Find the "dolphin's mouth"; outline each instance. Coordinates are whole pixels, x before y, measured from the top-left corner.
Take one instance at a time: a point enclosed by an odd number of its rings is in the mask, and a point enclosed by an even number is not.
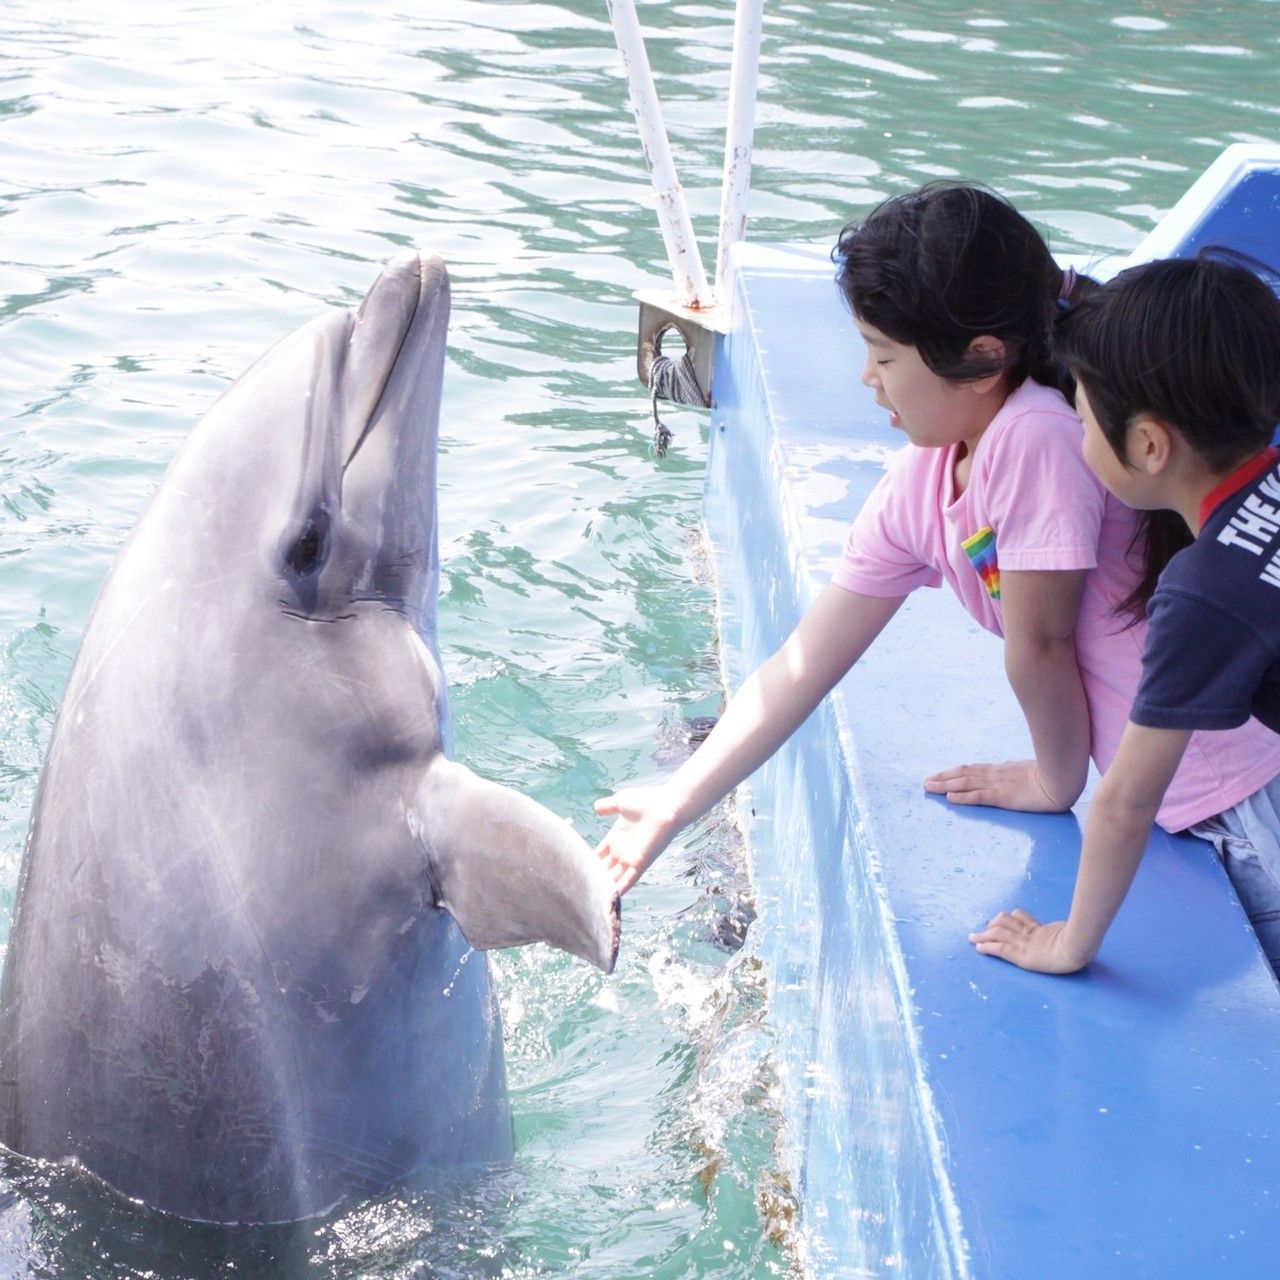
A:
[[[398,258],[386,267],[351,318],[348,346],[348,363],[363,368],[366,362],[360,349],[362,345],[374,344],[382,367],[363,427],[349,450],[341,469],[343,478],[382,417],[379,413],[394,375],[405,367],[422,364],[411,340],[430,324],[414,327],[420,315],[429,312],[434,295],[444,292],[447,302],[447,277],[440,259],[425,259],[417,253]],[[391,340],[390,327],[398,322],[399,340]]]

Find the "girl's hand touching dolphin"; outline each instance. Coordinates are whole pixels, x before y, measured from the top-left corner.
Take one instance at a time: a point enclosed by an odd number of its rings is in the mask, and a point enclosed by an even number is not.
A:
[[[622,894],[629,890],[669,843],[680,827],[667,790],[659,786],[628,788],[597,801],[594,807],[597,815],[617,817],[615,823],[595,851],[613,877],[618,892]]]
[[[886,625],[906,597],[869,597],[829,584],[780,648],[745,680],[702,745],[663,786],[627,788],[596,803],[595,811],[602,816],[615,815],[618,820],[595,851],[610,871],[620,894],[629,890],[680,829],[702,816],[768,759],[804,721]]]

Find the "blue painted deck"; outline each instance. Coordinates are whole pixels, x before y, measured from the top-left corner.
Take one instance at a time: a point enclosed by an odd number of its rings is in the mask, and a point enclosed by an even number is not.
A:
[[[1064,917],[1074,881],[1083,815],[1037,816],[954,808],[922,791],[922,776],[947,764],[1029,755],[1029,738],[1003,672],[1001,643],[977,628],[946,589],[918,591],[832,697],[741,793],[760,915],[754,936],[772,982],[771,1011],[780,1049],[791,1164],[813,1276],[1208,1280],[1275,1275],[1280,1244],[1280,994],[1226,878],[1207,844],[1155,832],[1131,894],[1092,968],[1069,979],[1031,975],[973,952],[965,936],[999,910],[1021,904],[1045,919]],[[734,326],[718,350],[705,513],[717,571],[726,670],[731,687],[778,646],[832,571],[848,524],[900,441],[859,381],[862,344],[837,295],[826,250],[739,245],[733,261]]]

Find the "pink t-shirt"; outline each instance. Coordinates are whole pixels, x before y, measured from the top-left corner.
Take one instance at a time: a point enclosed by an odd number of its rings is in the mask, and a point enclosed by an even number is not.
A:
[[[976,444],[967,489],[956,498],[953,477],[958,446],[937,450],[907,444],[893,459],[853,524],[833,581],[847,590],[874,596],[897,596],[947,580],[969,613],[987,630],[1003,636],[999,570],[1087,570],[1075,637],[1077,659],[1090,712],[1093,760],[1103,772],[1115,754],[1140,677],[1145,624],[1128,628],[1114,610],[1138,582],[1138,553],[1129,551],[1138,517],[1104,489],[1083,461],[1081,423],[1059,392],[1027,380],[1010,397]],[[1280,774],[1280,738],[1252,719],[1239,729],[1195,732],[1157,819],[1166,830],[1178,831],[1229,808]]]

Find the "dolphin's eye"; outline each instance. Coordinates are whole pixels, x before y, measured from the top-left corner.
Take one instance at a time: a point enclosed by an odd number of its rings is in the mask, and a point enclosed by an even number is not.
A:
[[[308,576],[323,564],[328,552],[330,524],[328,514],[322,509],[318,509],[311,514],[297,539],[287,554],[286,563],[293,574],[300,577]]]

